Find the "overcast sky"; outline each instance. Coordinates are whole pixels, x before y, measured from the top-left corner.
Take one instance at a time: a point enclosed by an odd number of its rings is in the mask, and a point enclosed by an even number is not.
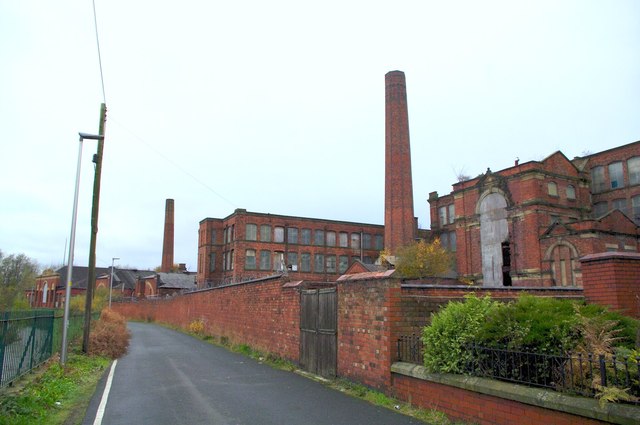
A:
[[[458,173],[475,176],[490,168],[495,171],[512,166],[516,157],[522,162],[540,160],[559,149],[570,158],[640,140],[640,2],[636,0],[507,1],[212,1],[95,0],[108,115],[104,153],[97,253],[97,266],[110,266],[112,257],[120,257],[119,265],[151,269],[161,263],[165,198],[175,198],[175,260],[196,271],[198,222],[207,217],[224,218],[238,208],[268,213],[380,224],[384,222],[384,75],[391,70],[404,70],[407,82],[415,210],[421,228],[429,228],[428,192],[449,193]],[[44,266],[64,264],[69,241],[79,132],[97,133],[102,90],[91,0],[0,0],[0,249],[6,254],[25,253]],[[88,265],[94,141],[84,142],[75,265]]]

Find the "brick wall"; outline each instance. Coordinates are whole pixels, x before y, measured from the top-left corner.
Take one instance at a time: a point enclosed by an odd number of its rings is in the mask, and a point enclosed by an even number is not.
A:
[[[393,389],[397,397],[414,405],[438,410],[457,420],[468,421],[475,424],[484,425],[510,424],[529,425],[551,424],[558,425],[593,425],[605,423],[596,420],[543,408],[450,386],[422,380],[398,374],[393,374]]]
[[[589,303],[590,302],[610,307],[632,317],[640,319],[640,254],[636,253],[611,252],[591,255],[581,258],[582,266],[582,275],[585,297]]]
[[[207,290],[167,299],[126,304],[114,304],[114,309],[130,319],[152,321],[166,323],[186,329],[192,321],[200,319],[204,321],[207,334],[227,338],[230,343],[247,344],[257,349],[276,354],[297,363],[299,356],[299,291],[292,287],[284,287],[282,279],[271,279]]]
[[[385,389],[390,387],[391,383],[390,367],[395,358],[395,340],[392,327],[402,313],[399,307],[400,283],[395,279],[383,279],[379,280],[354,280],[338,283],[338,375],[374,388]]]

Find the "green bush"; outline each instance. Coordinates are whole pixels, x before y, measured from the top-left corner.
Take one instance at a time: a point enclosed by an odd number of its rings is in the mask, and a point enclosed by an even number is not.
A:
[[[476,336],[476,342],[481,345],[520,351],[529,351],[547,354],[563,354],[574,345],[578,335],[574,328],[577,322],[572,302],[550,298],[536,297],[529,295],[522,295],[516,301],[508,303],[502,303],[490,313]]]
[[[465,302],[450,301],[445,308],[431,317],[431,324],[424,328],[422,338],[425,352],[424,363],[426,368],[431,371],[458,373],[462,373],[465,363],[470,360],[470,356],[465,347],[468,343],[475,342],[478,333],[486,319],[497,307],[497,302],[488,297],[479,298],[474,295],[465,296]]]
[[[451,302],[437,314],[432,315],[431,324],[423,329],[423,338],[425,357],[425,365],[430,371],[461,373],[463,367],[470,357],[465,351],[465,345],[471,343],[510,350],[555,355],[565,355],[570,352],[585,351],[612,354],[614,349],[621,347],[632,349],[638,346],[637,336],[640,328],[640,321],[622,315],[597,305],[588,305],[582,302],[544,297],[537,297],[525,294],[513,302],[501,302],[469,295],[464,302]]]

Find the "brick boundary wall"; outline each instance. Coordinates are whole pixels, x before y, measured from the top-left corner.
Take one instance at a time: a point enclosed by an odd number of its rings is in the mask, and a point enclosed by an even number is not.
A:
[[[400,284],[398,279],[369,280],[368,279],[339,281],[337,286],[338,296],[338,359],[337,372],[338,376],[358,382],[373,388],[385,390],[391,387],[391,377],[390,366],[397,356],[395,339],[392,327],[402,313],[399,306]]]
[[[598,420],[556,410],[540,407],[504,398],[443,384],[394,373],[393,378],[393,388],[395,397],[409,402],[413,405],[429,409],[435,409],[444,413],[451,419],[466,421],[480,425],[538,425],[542,424],[565,425],[588,425],[607,424],[612,422]],[[597,401],[590,401],[597,405]]]
[[[640,253],[609,252],[597,254],[588,255],[580,259],[582,270],[582,278],[585,297],[588,302],[607,306],[624,314],[640,320]]]
[[[474,292],[479,296],[489,292],[493,298],[513,299],[523,292],[544,296],[582,299],[582,288],[488,289],[452,285],[448,287],[403,282],[387,275],[377,278],[350,275],[337,282],[338,305],[337,354],[337,376],[363,384],[422,407],[439,409],[455,419],[470,420],[480,424],[499,424],[522,423],[521,418],[538,418],[529,423],[578,424],[595,424],[600,422],[584,417],[562,412],[562,408],[549,409],[436,382],[427,381],[393,372],[392,367],[397,360],[397,338],[412,331],[419,333],[434,312],[451,299],[462,299],[466,294]],[[204,320],[206,334],[227,338],[230,343],[247,345],[299,363],[300,328],[300,289],[303,283],[286,283],[282,278],[270,278],[257,281],[210,289],[166,299],[144,301],[128,304],[114,304],[114,309],[130,319],[166,323],[185,329],[195,320]]]
[[[112,308],[129,319],[147,321],[169,324],[187,330],[191,321],[204,320],[206,334],[220,338],[226,338],[231,344],[246,344],[259,350],[274,354],[297,363],[299,359],[300,323],[300,303],[299,292],[296,287],[285,283],[282,279],[264,279],[259,281],[210,289],[165,299],[142,301],[135,303],[115,303]]]

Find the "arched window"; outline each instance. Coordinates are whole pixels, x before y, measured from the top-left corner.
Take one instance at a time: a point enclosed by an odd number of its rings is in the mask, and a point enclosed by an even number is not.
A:
[[[507,242],[509,237],[507,221],[507,202],[504,196],[500,193],[495,192],[489,194],[481,199],[478,205],[478,212],[480,215],[480,227],[483,280],[483,286],[493,287],[502,286],[505,282],[503,277],[505,273],[510,274],[510,265],[509,261],[505,262],[503,246],[503,242]]]
[[[552,248],[549,254],[549,259],[551,263],[551,273],[555,286],[576,286],[574,269],[577,258],[577,252],[574,247],[566,243],[561,243]]]
[[[48,284],[46,281],[43,286],[42,304],[45,305],[46,305],[48,296]]]

